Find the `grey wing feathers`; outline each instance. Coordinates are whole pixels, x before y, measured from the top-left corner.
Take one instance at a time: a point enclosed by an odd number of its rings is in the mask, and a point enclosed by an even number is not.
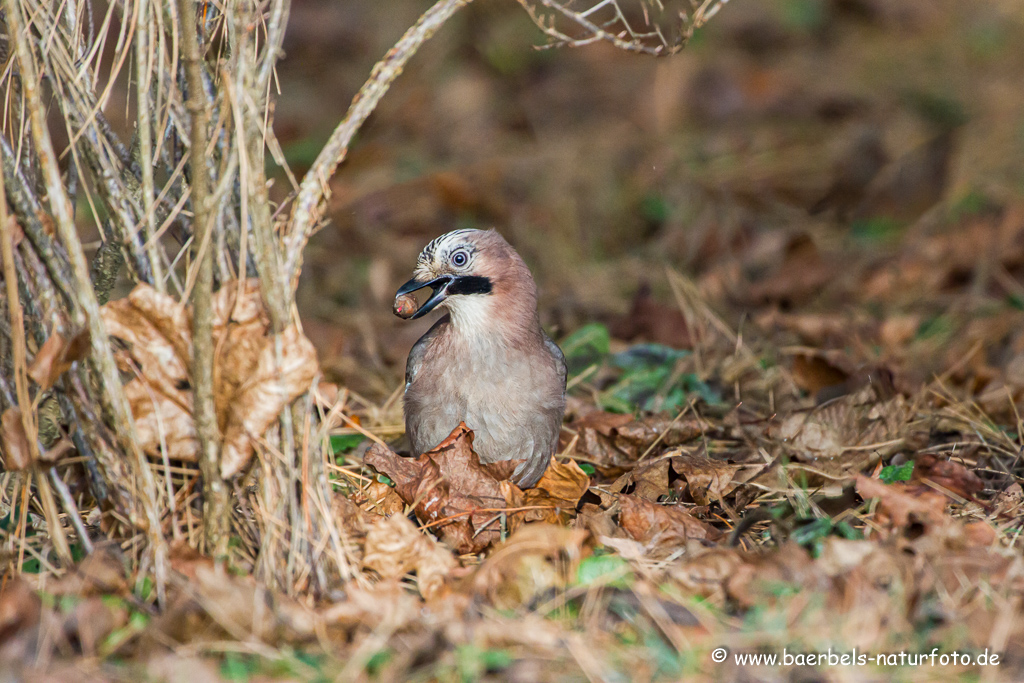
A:
[[[428,344],[430,334],[428,332],[417,341],[412,348],[408,356],[405,374],[406,391],[415,378],[420,366]]]
[[[447,324],[450,318],[447,314],[432,325],[430,329],[419,338],[410,351],[407,361],[405,376],[406,384],[406,390],[408,390],[410,384],[413,382],[420,367],[430,341],[439,331],[443,325]]]
[[[520,487],[527,488],[534,486],[541,478],[548,467],[552,456],[557,447],[563,414],[564,394],[557,408],[547,413],[547,418],[553,431],[551,441],[544,440],[535,444],[533,456],[529,458],[518,466],[513,474],[513,479]],[[544,342],[546,347],[555,361],[556,368],[563,391],[566,385],[567,373],[567,368],[564,354],[554,341],[545,335]]]
[[[545,333],[544,341],[547,348],[556,361],[556,365],[563,388],[566,386],[567,374],[567,364],[563,353],[559,346],[549,337]]]

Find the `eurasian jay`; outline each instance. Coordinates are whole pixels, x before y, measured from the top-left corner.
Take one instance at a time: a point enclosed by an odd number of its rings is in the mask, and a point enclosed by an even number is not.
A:
[[[511,477],[521,488],[533,487],[546,470],[557,447],[565,407],[566,367],[563,351],[542,331],[537,310],[537,289],[531,273],[519,254],[494,230],[459,229],[431,240],[419,255],[413,278],[401,286],[396,294],[395,313],[415,320],[441,305],[449,310],[414,345],[407,360],[404,416],[413,454],[417,456],[439,444],[462,420],[474,433],[474,447],[482,462],[523,459]],[[412,314],[411,293],[428,286],[433,294]]]

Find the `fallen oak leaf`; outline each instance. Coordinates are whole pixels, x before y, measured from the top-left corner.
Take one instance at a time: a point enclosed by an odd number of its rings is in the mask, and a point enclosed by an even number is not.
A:
[[[284,407],[308,389],[319,370],[315,349],[294,324],[274,339],[256,279],[226,283],[215,293],[212,300],[215,356],[214,369],[214,400],[222,436],[221,473],[226,479],[239,474],[250,464],[254,451],[254,441],[272,425]],[[134,376],[124,387],[142,447],[147,454],[195,462],[198,456],[198,444],[193,417],[190,374],[192,347],[190,317],[185,305],[141,283],[127,297],[105,304],[100,311],[109,335],[122,341],[125,348],[117,353],[119,369]]]
[[[119,370],[134,377],[124,385],[124,391],[134,418],[140,446],[147,455],[158,456],[165,452],[169,457],[194,462],[198,455],[198,441],[193,420],[188,360],[191,356],[191,324],[185,308],[171,297],[160,293],[147,285],[139,284],[127,297],[109,302],[101,308],[101,316],[109,336],[120,340],[126,348],[116,354]]]
[[[670,493],[669,484],[669,460],[662,458],[657,459],[637,464],[634,468],[622,475],[610,485],[609,490],[614,493],[627,493],[652,502],[657,502],[662,496],[666,496]]]
[[[191,411],[191,393],[177,389],[172,396],[164,393],[145,379],[136,377],[125,385],[124,392],[136,424],[136,430],[142,450],[153,457],[165,452],[169,458],[195,462],[198,455],[198,439]]]
[[[364,462],[395,481],[395,491],[406,504],[410,505],[420,522],[428,527],[436,527],[443,541],[459,553],[478,553],[502,536],[500,520],[505,515],[505,527],[510,534],[522,521],[521,516],[505,514],[509,507],[518,508],[522,506],[523,492],[508,481],[500,481],[482,464],[472,448],[472,431],[461,422],[440,445],[416,458],[403,458],[381,444],[372,445],[364,457]]]
[[[374,515],[389,517],[395,514],[402,514],[406,504],[395,491],[393,487],[381,481],[373,481],[366,487],[361,489],[356,504],[363,510]]]
[[[583,544],[589,534],[583,529],[573,529],[551,524],[531,524],[521,528],[496,547],[481,566],[474,572],[470,580],[474,592],[488,597],[491,603],[499,609],[515,609],[539,596],[547,595],[564,587],[567,578],[565,568],[578,561],[583,553]]]
[[[626,468],[631,466],[656,443],[666,448],[677,446],[697,438],[708,430],[708,426],[701,423],[698,418],[672,419],[656,417],[634,419],[628,415],[600,412],[593,412],[582,417],[572,425],[580,435],[576,450],[589,456],[591,462],[602,467]]]
[[[38,627],[42,616],[42,602],[39,596],[21,576],[16,575],[4,582],[0,590],[0,647],[9,645],[10,641],[16,638],[31,638],[35,635],[33,631]]]
[[[589,476],[571,459],[563,464],[553,460],[542,477],[534,487],[522,492],[522,508],[536,506],[537,510],[525,510],[523,514],[525,522],[539,521],[566,524],[574,513],[579,501],[588,490],[590,481]]]

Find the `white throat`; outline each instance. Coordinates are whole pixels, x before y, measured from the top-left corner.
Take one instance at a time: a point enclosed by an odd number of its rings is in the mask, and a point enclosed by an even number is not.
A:
[[[457,333],[464,335],[476,336],[491,327],[495,321],[494,300],[493,295],[457,295],[446,300],[445,304],[449,311],[451,318],[451,323]]]

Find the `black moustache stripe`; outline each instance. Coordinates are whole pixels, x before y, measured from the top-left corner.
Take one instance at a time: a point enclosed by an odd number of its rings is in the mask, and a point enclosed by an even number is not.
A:
[[[450,295],[489,294],[494,290],[490,278],[481,276],[461,276],[455,278],[445,292]]]

